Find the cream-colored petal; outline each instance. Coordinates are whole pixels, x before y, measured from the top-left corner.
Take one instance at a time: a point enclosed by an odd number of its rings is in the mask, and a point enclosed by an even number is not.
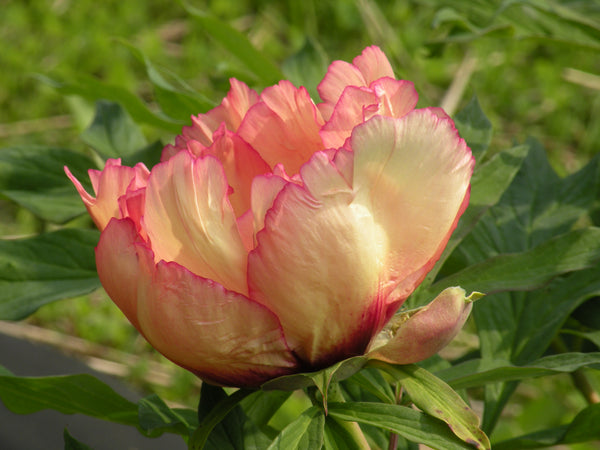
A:
[[[343,358],[363,353],[371,338],[381,327],[384,300],[379,295],[379,278],[386,249],[385,235],[362,206],[352,204],[353,191],[325,152],[319,152],[300,170],[305,186],[289,182],[278,195],[266,216],[264,229],[258,233],[258,246],[249,256],[248,277],[251,297],[273,310],[280,320],[289,345],[300,358],[313,367],[321,367]]]
[[[138,302],[138,315],[140,326],[149,342],[162,354],[177,364],[193,372],[206,381],[221,385],[255,387],[272,378],[293,372],[298,363],[288,348],[277,317],[266,308],[242,295],[225,289],[218,283],[197,276],[178,264],[161,261],[155,265],[150,254],[149,258],[140,257],[140,264],[151,266],[144,272],[153,271],[152,277],[147,283],[143,280],[139,287]]]
[[[389,300],[397,306],[411,293],[437,261],[468,202],[470,179],[474,163],[470,150],[459,136],[451,120],[438,117],[435,113],[427,110],[416,110],[400,119],[395,119],[378,116],[359,126],[353,132],[350,143],[355,155],[354,162],[354,188],[356,195],[352,204],[365,208],[389,238],[389,252],[386,256],[386,271],[385,278],[387,294],[395,293]]]
[[[175,261],[200,276],[214,280],[231,290],[246,294],[246,252],[238,230],[235,215],[227,197],[229,188],[221,164],[214,157],[194,158],[188,151],[182,151],[167,161],[154,167],[150,176],[146,190],[146,204],[143,225],[151,242],[156,260]]]
[[[437,353],[443,348],[458,334],[467,319],[472,308],[472,302],[465,297],[465,291],[459,287],[451,287],[443,291],[432,302],[409,317],[405,317],[401,314],[397,316],[387,325],[374,342],[369,357],[389,362],[395,364],[409,364],[421,361]]]

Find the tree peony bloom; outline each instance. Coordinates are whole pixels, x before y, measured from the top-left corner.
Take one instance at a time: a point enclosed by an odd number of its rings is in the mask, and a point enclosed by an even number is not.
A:
[[[165,147],[161,162],[149,171],[141,164],[130,168],[110,159],[102,171],[90,171],[95,198],[66,170],[102,234],[96,250],[97,271],[105,290],[143,336],[163,355],[212,384],[253,387],[280,375],[320,369],[348,357],[363,355],[395,363],[413,363],[433,355],[451,340],[467,319],[471,306],[460,287],[447,289],[430,305],[400,322],[393,316],[437,261],[467,204],[474,161],[469,148],[459,136],[451,119],[437,108],[414,109],[418,97],[411,82],[396,80],[385,56],[377,47],[368,47],[353,63],[333,62],[318,89],[324,103],[315,106],[305,90],[283,81],[259,94],[233,79],[231,90],[220,106],[196,117],[171,146]]]

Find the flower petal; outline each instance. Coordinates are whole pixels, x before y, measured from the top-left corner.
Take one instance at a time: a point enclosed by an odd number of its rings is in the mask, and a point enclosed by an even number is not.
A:
[[[96,263],[99,278],[106,292],[127,318],[139,331],[140,327],[137,317],[137,299],[138,285],[137,280],[141,277],[138,259],[138,246],[143,244],[132,220],[128,219],[112,219],[101,234],[99,242],[96,248]]]
[[[378,79],[385,77],[394,78],[394,72],[387,58],[381,49],[376,46],[370,46],[365,48],[361,54],[353,59],[353,65],[359,69],[363,76],[367,84],[369,84]]]
[[[146,190],[146,205],[143,225],[151,242],[156,260],[174,261],[182,265],[197,275],[215,280],[229,289],[246,294],[246,253],[237,226],[235,215],[227,197],[229,188],[221,164],[214,157],[195,158],[187,151],[182,151],[167,161],[159,164],[153,168]]]
[[[474,163],[470,150],[458,135],[451,120],[438,117],[435,113],[428,110],[415,110],[399,120],[377,116],[354,130],[350,143],[355,154],[354,163],[354,188],[356,195],[353,204],[362,206],[373,215],[373,221],[383,228],[389,238],[389,251],[385,265],[387,271],[385,278],[389,295],[394,288],[394,294],[390,299],[390,316],[422,280],[438,259],[468,202],[469,194],[469,183]]]
[[[141,162],[134,167],[121,166],[121,159],[108,159],[103,171],[90,170],[89,173],[92,184],[96,194],[96,199],[87,193],[81,184],[72,174],[65,165],[65,172],[77,189],[89,213],[97,227],[102,231],[106,226],[111,218],[123,218],[119,206],[119,197],[125,194],[130,185],[140,188],[144,186],[149,175],[149,171]]]
[[[472,308],[472,302],[465,297],[465,291],[459,287],[452,287],[446,289],[441,293],[429,304],[412,315],[405,321],[399,324],[391,323],[386,327],[374,342],[374,346],[378,346],[378,341],[387,340],[386,344],[371,351],[368,356],[373,359],[378,359],[394,364],[409,364],[421,361],[437,353],[449,343],[458,333],[462,328],[469,315]]]
[[[155,267],[151,257],[140,261],[155,268],[151,281],[140,289],[138,304],[139,324],[146,338],[158,351],[177,364],[193,372],[206,381],[221,385],[255,387],[272,378],[291,373],[297,365],[297,361],[287,347],[279,322],[274,314],[266,308],[242,295],[225,289],[218,283],[197,276],[176,263],[159,262]]]
[[[385,251],[385,237],[369,215],[364,215],[364,208],[352,206],[352,190],[325,152],[317,152],[301,170],[304,186],[289,182],[275,199],[273,206],[266,215],[264,229],[257,234],[258,246],[249,254],[248,277],[250,296],[274,311],[280,320],[288,343],[295,353],[312,367],[321,367],[347,357],[363,354],[373,334],[381,328],[382,301],[379,297],[379,277],[382,255]]]
[[[290,175],[296,174],[300,168],[310,157],[314,152],[323,150],[323,144],[319,135],[319,130],[324,121],[305,88],[296,88],[288,81],[284,80],[277,85],[265,89],[261,95],[261,101],[255,105],[249,110],[238,131],[239,135],[254,148],[271,167],[281,162]]]

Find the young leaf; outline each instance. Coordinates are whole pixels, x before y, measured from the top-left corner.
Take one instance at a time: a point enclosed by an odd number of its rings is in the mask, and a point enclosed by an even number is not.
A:
[[[443,422],[426,414],[404,406],[369,402],[349,402],[345,403],[329,403],[329,416],[346,421],[370,425],[396,433],[410,441],[426,445],[434,449],[447,450],[459,450],[474,449],[471,445],[464,442],[454,435],[448,426]]]
[[[100,287],[95,267],[94,246],[98,243],[99,235],[97,231],[78,229],[64,229],[53,232],[45,233],[34,237],[15,240],[0,240],[0,320],[18,320],[26,317],[45,304],[53,301],[87,294]]]
[[[466,442],[480,449],[490,449],[489,439],[479,427],[479,418],[456,392],[444,382],[419,366],[413,365],[393,366],[376,361],[374,365],[391,374],[404,388],[415,405],[428,414],[446,422],[454,434]]]

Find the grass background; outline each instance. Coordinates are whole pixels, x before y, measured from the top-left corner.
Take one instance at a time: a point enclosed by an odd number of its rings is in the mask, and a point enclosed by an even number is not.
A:
[[[311,93],[332,59],[352,60],[366,45],[377,44],[388,54],[398,77],[413,80],[420,95],[419,107],[441,104],[454,80],[467,83],[458,100],[458,109],[475,94],[496,129],[492,146],[497,150],[533,135],[545,145],[555,170],[564,175],[582,166],[599,149],[600,135],[600,30],[570,19],[561,10],[550,20],[534,8],[503,12],[500,1],[445,2],[438,0],[408,1],[339,0],[335,2],[315,1],[218,0],[194,2],[194,7],[215,16],[245,34],[255,46],[287,74],[311,82]],[[240,78],[259,90],[265,86],[232,55],[224,50],[179,3],[157,0],[141,1],[41,0],[0,0],[0,147],[37,144],[50,144],[87,151],[78,135],[91,121],[94,104],[78,97],[61,95],[52,86],[40,81],[39,74],[69,81],[85,75],[126,88],[151,104],[155,101],[145,68],[126,44],[141,50],[157,68],[175,74],[211,101],[218,103],[227,90],[229,76]],[[42,308],[27,321],[129,353],[148,355],[133,366],[128,378],[178,403],[195,402],[197,385],[193,377],[158,358],[102,292],[87,297],[60,302]],[[495,435],[499,439],[567,422],[585,403],[571,387],[567,375],[523,382]],[[4,236],[22,236],[47,227],[24,210],[0,199],[0,233]],[[600,24],[600,1],[559,1],[553,4]],[[162,386],[148,382],[149,361],[162,361],[172,377]],[[148,138],[171,142],[173,135],[147,127]],[[565,393],[557,398],[544,395],[547,390]],[[310,53],[309,63],[303,66],[305,54]],[[468,76],[461,71],[470,65]],[[583,445],[572,448],[594,448]]]

